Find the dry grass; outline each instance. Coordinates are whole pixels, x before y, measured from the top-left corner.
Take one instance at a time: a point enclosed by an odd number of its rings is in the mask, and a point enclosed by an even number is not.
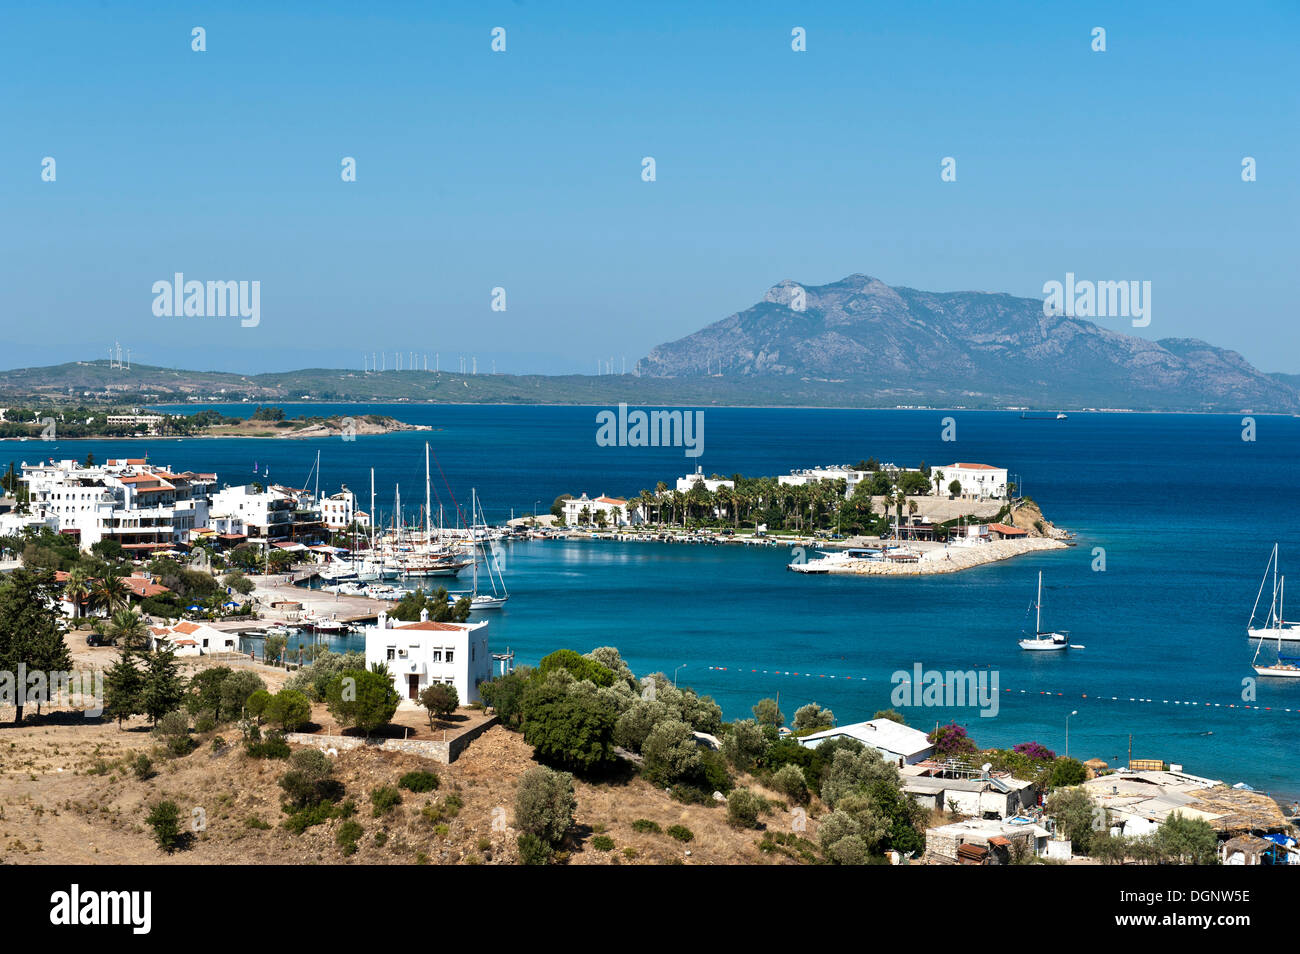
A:
[[[517,831],[512,828],[514,791],[522,774],[536,763],[521,736],[498,726],[487,731],[450,767],[415,756],[369,749],[339,753],[334,771],[357,806],[356,820],[363,828],[356,853],[346,857],[334,839],[342,820],[333,819],[297,835],[284,830],[278,782],[286,763],[251,759],[237,746],[214,751],[213,734],[235,743],[237,734],[230,726],[200,739],[200,748],[184,758],[170,760],[157,753],[143,719],[132,720],[126,729],[61,711],[18,726],[0,725],[0,864],[395,864],[518,863]],[[601,784],[577,782],[577,826],[564,848],[571,864],[790,864],[788,856],[758,851],[761,831],[737,831],[727,825],[725,806],[683,805],[638,777]],[[187,849],[168,856],[158,849],[142,820],[152,804],[164,799],[176,801],[188,826],[194,809],[201,809],[205,823]],[[402,792],[403,802],[380,819],[372,816],[370,793],[416,768],[437,771],[442,785],[432,793]],[[652,819],[664,830],[677,823],[691,828],[696,838],[685,845],[662,833],[636,833],[631,822],[641,818]],[[157,776],[142,781],[131,771],[128,761],[141,752],[152,752]],[[772,831],[789,831],[794,816],[782,807],[761,819]],[[613,851],[597,851],[589,844],[595,834],[606,834],[616,845]],[[464,804],[456,813],[444,808],[453,792]],[[785,802],[755,788],[783,807]]]

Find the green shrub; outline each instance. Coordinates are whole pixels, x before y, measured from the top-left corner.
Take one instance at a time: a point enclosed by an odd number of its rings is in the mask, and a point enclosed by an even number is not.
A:
[[[344,855],[349,856],[357,851],[357,842],[363,833],[362,825],[353,820],[349,820],[342,823],[336,833],[334,842],[341,848]]]
[[[440,782],[439,776],[435,772],[423,770],[418,770],[405,773],[398,782],[399,787],[415,792],[421,793],[438,789]]]
[[[255,816],[250,815],[246,818],[244,823],[247,828],[258,830],[269,830],[273,825]]]
[[[281,734],[277,732],[269,732],[258,741],[250,741],[246,746],[247,754],[252,757],[266,759],[288,759],[292,750]]]
[[[402,798],[400,792],[392,786],[383,786],[372,791],[370,796],[373,808],[373,817],[380,817],[402,802]]]
[[[217,723],[211,712],[205,711],[196,716],[194,724],[195,731],[201,733],[209,732],[216,729]]]
[[[763,729],[755,720],[747,719],[733,723],[730,730],[723,739],[722,752],[728,761],[740,771],[750,771],[767,749],[768,741]]]
[[[176,710],[159,718],[153,731],[161,739],[169,754],[175,757],[186,756],[195,746],[195,742],[189,737],[190,721],[188,713],[182,710]]]
[[[343,785],[332,777],[333,767],[328,757],[319,750],[312,748],[295,751],[290,758],[290,768],[278,782],[286,796],[285,811],[291,813],[325,802],[336,802],[343,794]]]
[[[551,845],[557,844],[573,824],[573,813],[576,806],[572,774],[538,766],[525,772],[518,785],[515,800],[515,827],[526,833],[536,835]]]
[[[641,833],[660,833],[662,830],[660,824],[652,820],[641,818],[633,821],[631,826],[634,831]]]
[[[174,802],[166,800],[156,804],[146,818],[146,823],[152,828],[155,839],[159,847],[169,854],[175,851],[182,843],[182,835],[180,825],[180,810]]]
[[[145,781],[156,776],[157,772],[153,769],[153,763],[149,756],[143,753],[139,753],[130,762],[133,773],[138,780]]]
[[[591,839],[591,845],[594,850],[605,852],[611,851],[615,846],[613,839],[606,835],[597,835]]]
[[[265,701],[261,714],[265,721],[278,725],[285,731],[296,731],[311,720],[311,705],[306,696],[292,689],[283,689]],[[250,697],[250,708],[254,700]]]
[[[265,683],[256,673],[246,670],[237,670],[227,676],[221,684],[220,692],[221,698],[221,711],[223,720],[237,719],[243,712],[250,696],[260,690],[265,690]]]
[[[687,826],[676,824],[666,829],[666,834],[675,839],[683,843],[692,841],[694,838],[694,834]]]
[[[314,805],[293,813],[283,824],[286,829],[295,834],[302,834],[307,828],[315,826],[340,815],[339,806],[325,800]]]
[[[772,788],[784,795],[792,802],[798,804],[805,804],[809,799],[809,791],[803,771],[793,764],[785,764],[772,775],[770,782]]]
[[[526,832],[518,837],[517,843],[520,854],[521,862],[526,865],[545,865],[550,863],[553,853],[551,845],[537,835]]]
[[[727,800],[727,814],[728,822],[732,827],[741,828],[758,828],[758,815],[764,803],[753,793],[747,789],[737,789],[731,793]]]

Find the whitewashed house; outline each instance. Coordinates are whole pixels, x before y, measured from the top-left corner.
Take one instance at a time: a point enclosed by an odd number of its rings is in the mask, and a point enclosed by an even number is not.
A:
[[[900,766],[919,762],[933,755],[934,749],[924,733],[889,719],[880,718],[859,723],[837,727],[799,737],[800,744],[807,748],[815,748],[826,740],[845,737],[854,739],[879,752],[884,759]]]
[[[932,476],[937,477],[942,472],[937,492],[941,496],[948,496],[951,483],[955,480],[960,484],[962,495],[976,499],[999,499],[1007,497],[1008,481],[1008,469],[980,463],[955,463],[942,467],[936,467],[931,470]]]
[[[492,678],[492,658],[488,648],[487,621],[461,623],[431,621],[426,610],[422,612],[420,622],[406,622],[394,619],[381,611],[376,624],[365,629],[367,669],[381,663],[387,666],[403,705],[418,705],[419,694],[430,685],[437,683],[451,684],[456,688],[461,706],[482,701],[478,688],[479,683]]]
[[[604,514],[604,524],[610,527],[627,526],[630,522],[627,499],[603,496],[592,499],[584,492],[581,497],[565,499],[563,506],[565,526],[598,525],[597,514]]]
[[[182,621],[173,626],[149,626],[150,648],[157,650],[169,644],[178,656],[198,656],[219,653],[239,653],[239,638],[237,633],[225,632],[203,624],[189,621]]]

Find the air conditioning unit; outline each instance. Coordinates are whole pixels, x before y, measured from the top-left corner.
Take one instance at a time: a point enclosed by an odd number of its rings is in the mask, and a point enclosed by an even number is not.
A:
[[[408,653],[406,649],[398,649],[398,657],[407,657]]]

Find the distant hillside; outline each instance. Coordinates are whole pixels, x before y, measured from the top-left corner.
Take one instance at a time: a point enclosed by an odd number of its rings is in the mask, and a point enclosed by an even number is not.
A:
[[[1300,410],[1297,382],[1260,372],[1238,354],[1194,339],[1145,340],[1079,318],[1044,316],[1042,300],[979,292],[938,293],[891,287],[869,276],[856,274],[824,286],[802,286],[787,280],[769,290],[762,301],[677,341],[659,346],[637,365],[637,374],[650,378],[695,378],[711,373],[751,380],[763,391],[780,381],[836,382],[844,394],[897,394],[897,403],[1111,407],[1213,410]],[[807,299],[803,311],[791,306],[800,287]]]
[[[611,405],[621,402],[651,405],[756,406],[1121,408],[1163,410],[1300,412],[1300,375],[1261,373],[1237,353],[1192,339],[1145,340],[1082,319],[1044,316],[1041,300],[980,292],[935,293],[892,287],[863,274],[822,286],[801,286],[786,280],[768,291],[761,302],[677,341],[658,346],[627,375],[469,375],[413,370],[367,373],[359,370],[309,369],[253,375],[179,370],[137,364],[125,371],[102,360],[0,372],[0,404],[49,403],[124,406],[221,402],[399,402]],[[807,306],[800,312],[791,306],[798,288],[804,288]]]

